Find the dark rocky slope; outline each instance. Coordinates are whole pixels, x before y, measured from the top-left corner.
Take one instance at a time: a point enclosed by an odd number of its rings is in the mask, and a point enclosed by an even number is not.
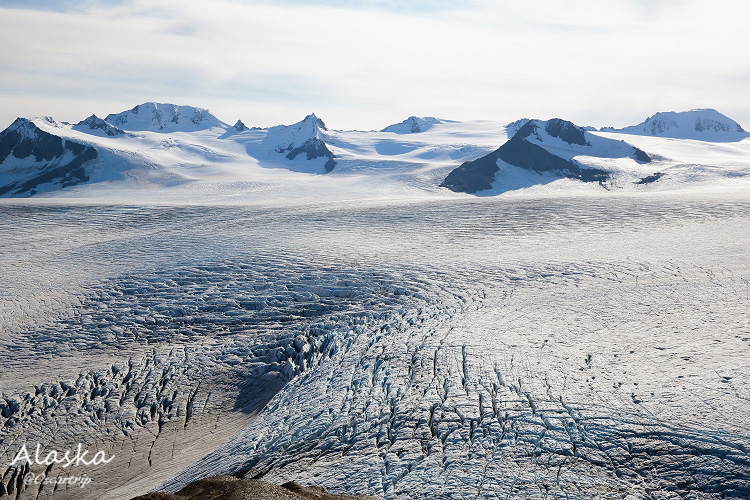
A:
[[[229,476],[218,476],[193,482],[174,494],[163,492],[152,493],[136,497],[131,500],[300,500],[304,499],[329,500],[378,500],[377,497],[355,495],[357,496],[329,494],[321,487],[304,487],[295,482],[288,482],[281,486],[259,480],[242,480]]]
[[[54,135],[42,130],[30,120],[18,118],[13,124],[0,134],[0,196],[7,194],[24,196],[36,194],[37,190],[44,184],[56,184],[63,188],[88,181],[89,177],[84,167],[86,163],[98,157],[98,151],[93,147]]]

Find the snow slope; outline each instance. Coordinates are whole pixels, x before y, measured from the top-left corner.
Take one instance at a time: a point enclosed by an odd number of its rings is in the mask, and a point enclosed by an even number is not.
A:
[[[713,109],[695,109],[684,112],[660,112],[648,118],[640,124],[619,129],[608,127],[602,128],[601,131],[608,132],[617,132],[631,134],[688,139],[717,142],[734,142],[750,137],[750,133],[746,132],[739,123]]]

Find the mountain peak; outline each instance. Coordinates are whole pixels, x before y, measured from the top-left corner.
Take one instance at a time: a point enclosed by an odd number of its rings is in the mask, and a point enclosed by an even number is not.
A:
[[[18,117],[5,131],[15,131],[20,133],[29,132],[39,128],[34,124],[32,120],[26,118]]]
[[[381,130],[383,132],[393,132],[398,134],[419,133],[427,131],[434,125],[441,123],[443,120],[433,117],[419,117],[412,115],[402,122],[388,126]]]
[[[455,191],[474,193],[491,188],[502,165],[510,165],[534,172],[576,179],[585,182],[603,182],[608,179],[610,172],[601,168],[593,167],[579,162],[578,156],[605,158],[629,158],[640,164],[648,163],[652,160],[647,153],[622,141],[601,137],[591,134],[583,128],[569,121],[557,118],[547,120],[529,119],[525,118],[506,125],[509,140],[496,150],[478,159],[466,162],[449,173],[441,185]]]
[[[313,114],[308,115],[301,121],[291,125],[281,125],[269,128],[267,135],[263,141],[265,146],[279,153],[286,153],[287,158],[292,160],[304,152],[308,160],[327,156],[326,171],[332,170],[335,166],[332,153],[325,143],[327,129],[323,121]]]
[[[17,118],[10,127],[0,133],[0,171],[13,174],[1,180],[0,195],[26,196],[35,194],[41,190],[46,190],[73,185],[89,179],[85,164],[98,157],[98,152],[95,148],[51,133],[40,128],[37,123],[42,122],[58,128],[62,125],[47,117],[33,119]]]
[[[100,118],[95,114],[92,115],[73,126],[74,129],[88,132],[93,131],[98,131],[109,136],[122,135],[126,133],[121,129]]]
[[[14,131],[22,136],[31,138],[32,137],[36,137],[38,133],[43,131],[39,126],[40,124],[57,128],[62,128],[61,124],[49,116],[43,116],[39,117],[27,118],[18,117],[5,131]]]
[[[293,149],[309,139],[315,138],[319,139],[324,136],[327,129],[324,122],[313,113],[311,113],[302,120],[290,125],[280,125],[269,128],[267,139],[279,144],[284,144],[288,143],[289,148],[285,144],[282,149]]]
[[[738,123],[725,115],[712,108],[703,108],[680,112],[659,112],[647,118],[639,124],[618,129],[607,127],[601,129],[602,131],[685,139],[691,139],[715,142],[730,142],[739,141],[750,136]]]
[[[585,129],[569,121],[558,118],[553,118],[549,120],[545,121],[537,119],[528,119],[524,118],[515,122],[510,123],[506,128],[509,137],[527,138],[533,134],[538,141],[544,141],[543,135],[547,135],[554,138],[557,138],[569,144],[574,144],[585,146],[588,144]],[[538,130],[543,130],[545,134],[541,134]]]
[[[301,123],[307,123],[311,124],[315,128],[323,130],[328,130],[323,120],[317,117],[314,112],[305,117]]]
[[[138,105],[129,110],[107,116],[105,121],[126,130],[141,131],[154,131],[165,132],[201,130],[224,124],[206,109],[165,103],[146,102]]]

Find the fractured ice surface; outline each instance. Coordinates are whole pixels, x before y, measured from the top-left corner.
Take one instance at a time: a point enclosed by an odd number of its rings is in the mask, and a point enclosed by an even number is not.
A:
[[[478,200],[359,203],[290,207],[143,207],[2,205],[0,237],[12,251],[0,251],[0,363],[0,451],[2,493],[19,498],[126,498],[157,488],[175,489],[199,477],[222,473],[319,484],[334,492],[367,492],[389,498],[627,498],[741,497],[748,495],[750,310],[747,255],[750,206],[739,194],[723,196]],[[79,442],[115,455],[114,463],[86,470],[97,489],[23,487],[28,468],[7,466],[23,442],[61,449]]]

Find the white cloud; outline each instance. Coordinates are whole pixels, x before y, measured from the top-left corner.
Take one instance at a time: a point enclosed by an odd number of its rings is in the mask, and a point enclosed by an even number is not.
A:
[[[345,2],[330,0],[313,5],[290,2],[275,4],[229,0],[168,0],[157,3],[138,0],[112,7],[96,4],[84,12],[57,12],[0,8],[2,46],[14,48],[0,52],[0,127],[9,124],[16,115],[51,114],[63,120],[78,120],[91,113],[117,112],[149,99],[208,107],[227,122],[242,118],[247,124],[264,125],[295,121],[313,110],[336,128],[379,128],[411,114],[434,115],[450,118],[511,120],[521,116],[560,116],[584,125],[630,125],[659,110],[715,107],[750,128],[750,105],[745,97],[748,71],[745,53],[750,37],[742,25],[750,11],[750,6],[738,0],[712,4],[696,0],[647,2],[641,0],[500,2],[475,3],[465,9],[455,2],[423,2],[415,9],[399,12],[387,2],[358,2],[344,9]]]

